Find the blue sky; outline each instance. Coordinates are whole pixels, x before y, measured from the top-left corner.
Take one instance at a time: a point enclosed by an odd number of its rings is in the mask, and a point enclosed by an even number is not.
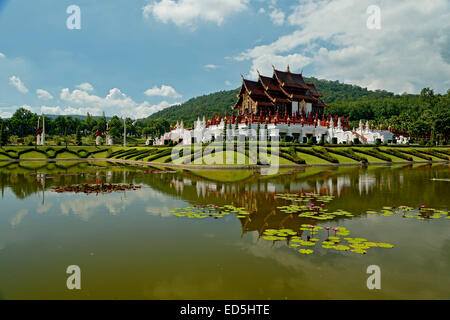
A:
[[[0,0],[0,117],[8,117],[19,107],[23,106],[37,113],[71,114],[100,113],[125,115],[138,118],[198,95],[239,87],[241,74],[254,79],[257,70],[271,76],[271,64],[284,69],[289,62],[293,71],[304,71],[305,75],[352,83],[373,89],[384,89],[398,93],[407,92],[418,93],[422,87],[431,87],[438,92],[446,92],[450,85],[450,1],[438,0],[424,4],[416,1],[288,0],[96,0],[42,0],[36,1],[18,0],[10,1]],[[65,11],[70,4],[79,6],[81,14],[81,30],[69,30],[65,22],[70,15]],[[374,4],[380,8],[381,28],[376,30],[367,28],[368,7]]]

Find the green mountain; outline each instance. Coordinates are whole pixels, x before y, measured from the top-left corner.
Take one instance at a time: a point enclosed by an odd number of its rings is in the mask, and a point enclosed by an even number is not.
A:
[[[181,104],[170,107],[153,114],[147,118],[148,120],[164,119],[172,123],[182,119],[186,126],[192,126],[194,121],[199,117],[204,117],[209,118],[214,114],[220,114],[225,115],[225,112],[231,113],[231,108],[236,102],[239,89],[222,91],[193,98]],[[340,83],[339,81],[331,81],[304,77],[305,81],[315,83],[318,90],[323,96],[323,101],[332,105],[334,101],[345,100],[349,100],[365,98],[380,98],[393,97],[395,94],[385,91],[371,91],[358,86]]]

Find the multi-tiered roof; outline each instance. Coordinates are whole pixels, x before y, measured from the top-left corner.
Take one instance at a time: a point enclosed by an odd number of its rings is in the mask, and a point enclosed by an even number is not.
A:
[[[302,74],[292,73],[288,68],[286,72],[274,69],[273,76],[269,77],[259,75],[258,81],[253,81],[243,78],[243,82],[238,95],[238,100],[233,108],[243,111],[242,108],[245,98],[248,97],[254,106],[254,111],[258,113],[262,110],[265,114],[267,110],[275,110],[280,106],[289,106],[292,102],[305,103],[311,103],[312,109],[320,114],[323,114],[323,108],[327,106],[321,99],[322,95],[318,91],[314,83],[308,83],[304,81]]]

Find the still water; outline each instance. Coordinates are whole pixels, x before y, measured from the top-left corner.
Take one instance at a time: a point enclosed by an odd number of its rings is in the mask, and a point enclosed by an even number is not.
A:
[[[450,299],[450,221],[444,213],[440,219],[404,218],[400,212],[387,217],[379,213],[366,214],[367,210],[380,211],[383,207],[404,205],[416,208],[422,205],[445,211],[450,209],[450,170],[447,164],[435,165],[309,168],[281,172],[278,176],[264,176],[243,171],[240,178],[234,171],[227,176],[239,181],[227,182],[214,180],[214,172],[154,172],[149,168],[115,165],[104,163],[40,163],[0,164],[1,205],[0,210],[0,298],[5,299]],[[363,237],[369,241],[394,244],[394,248],[372,248],[365,254],[317,248],[309,255],[302,254],[288,241],[270,241],[263,238],[266,229],[291,229],[303,236],[302,223],[325,227],[343,227],[351,231],[351,237]],[[278,207],[291,204],[289,200],[277,198],[277,194],[304,192],[335,196],[325,207],[330,211],[345,210],[354,216],[338,216],[331,220],[316,220],[282,212]],[[218,219],[211,217],[200,219],[174,216],[170,210],[204,204],[227,205],[244,208],[251,214],[239,218],[233,213]],[[104,194],[55,193],[52,187],[79,184],[96,181],[111,183],[131,183],[144,186],[140,189]],[[81,267],[81,290],[68,290],[66,269],[70,264]],[[378,265],[381,271],[381,290],[369,290],[366,286],[368,265]],[[321,238],[328,232],[322,229]]]

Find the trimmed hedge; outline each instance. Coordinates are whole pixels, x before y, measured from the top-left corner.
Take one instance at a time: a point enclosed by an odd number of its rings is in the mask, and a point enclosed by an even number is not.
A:
[[[430,149],[426,150],[420,150],[421,153],[432,156],[436,157],[440,159],[447,160],[449,160],[449,157],[445,155],[443,155],[439,153],[434,150]]]
[[[387,162],[392,162],[392,159],[374,150],[364,150],[352,149],[352,151],[362,153],[366,155],[368,155]]]
[[[413,158],[402,153],[396,150],[390,149],[385,149],[381,150],[377,148],[377,149],[379,152],[383,152],[399,158],[409,161],[413,161]]]
[[[294,157],[291,153],[289,153],[282,151],[280,152],[280,156],[284,158],[297,164],[306,164],[306,162],[305,160],[300,158],[296,153]]]
[[[295,148],[295,151],[311,155],[322,159],[328,161],[332,163],[339,163],[339,161],[335,158],[334,158],[329,154],[327,152],[323,152],[313,149],[310,150],[302,148]]]
[[[3,155],[11,159],[18,159],[18,156],[16,155],[10,155],[10,154],[6,152],[0,151],[0,155]]]
[[[160,152],[159,152],[155,155],[147,159],[146,161],[152,161],[157,159],[171,154],[172,150],[170,149],[166,150],[164,150]]]
[[[445,154],[446,155],[450,156],[450,150],[442,149],[436,149],[438,150],[434,150],[434,151]]]
[[[428,156],[418,152],[419,151],[412,149],[414,150],[401,150],[402,153],[410,154],[411,155],[424,159],[428,161],[432,161],[432,158]]]
[[[67,148],[64,148],[56,150],[53,156],[49,156],[49,158],[53,159],[57,157],[58,154],[61,154],[65,152],[78,156],[77,152],[74,151]]]
[[[368,162],[366,158],[362,157],[355,153],[351,150],[346,151],[344,150],[337,150],[328,148],[324,148],[327,152],[332,153],[345,157],[352,159],[359,162],[366,163]]]

